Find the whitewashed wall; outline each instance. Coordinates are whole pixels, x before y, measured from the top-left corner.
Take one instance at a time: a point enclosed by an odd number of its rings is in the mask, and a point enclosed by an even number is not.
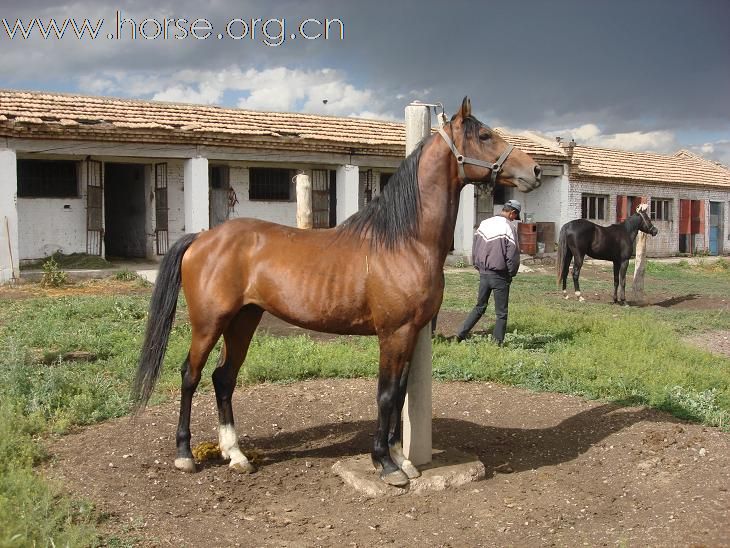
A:
[[[229,177],[231,186],[236,193],[239,202],[230,217],[252,217],[290,226],[296,226],[296,201],[277,201],[249,200],[249,171],[248,167],[232,165],[230,169]]]

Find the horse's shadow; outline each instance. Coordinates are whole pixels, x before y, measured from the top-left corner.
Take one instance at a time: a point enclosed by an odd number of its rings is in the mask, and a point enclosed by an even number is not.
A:
[[[435,418],[433,422],[433,448],[454,448],[477,455],[484,464],[489,478],[496,468],[506,463],[516,472],[535,469],[571,461],[608,437],[641,421],[664,422],[681,422],[676,419],[648,408],[633,409],[614,404],[603,404],[569,417],[554,426],[530,429],[489,426],[452,418]],[[266,437],[247,437],[241,440],[242,450],[254,448],[263,455],[263,466],[299,458],[342,458],[371,452],[373,421],[362,421],[332,423]]]

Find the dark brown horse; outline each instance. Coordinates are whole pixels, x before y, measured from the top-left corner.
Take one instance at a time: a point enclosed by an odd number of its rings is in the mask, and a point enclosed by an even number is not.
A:
[[[213,379],[219,415],[219,437],[221,452],[235,470],[248,472],[254,469],[239,449],[231,403],[236,378],[264,310],[302,328],[340,334],[377,335],[381,351],[377,395],[378,417],[371,459],[386,483],[403,486],[420,472],[403,456],[401,421],[410,361],[418,332],[434,317],[441,303],[444,289],[443,266],[452,242],[461,191],[466,183],[490,180],[528,192],[539,185],[540,167],[527,155],[511,146],[472,116],[470,102],[465,98],[459,111],[439,134],[427,138],[404,160],[381,195],[334,230],[303,230],[254,219],[234,219],[206,232],[182,236],[163,259],[151,300],[148,324],[134,387],[134,396],[141,407],[147,403],[159,375],[174,316],[177,297],[181,283],[186,298],[192,332],[191,347],[182,368],[182,388],[175,466],[183,471],[195,471],[190,445],[191,400],[210,352],[222,334],[224,342]]]
[[[654,227],[649,217],[646,204],[641,204],[634,213],[623,222],[604,227],[583,219],[574,220],[563,225],[560,232],[557,256],[557,275],[566,299],[568,298],[566,288],[568,269],[573,259],[573,278],[575,293],[579,300],[584,301],[580,291],[579,278],[585,255],[598,259],[613,261],[614,279],[613,303],[625,304],[625,294],[626,272],[638,232],[640,231],[656,236],[658,229]]]

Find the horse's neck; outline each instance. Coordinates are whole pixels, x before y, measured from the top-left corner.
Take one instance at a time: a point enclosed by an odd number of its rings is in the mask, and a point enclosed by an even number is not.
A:
[[[636,239],[639,229],[640,219],[633,216],[628,217],[624,222],[624,226],[628,234],[630,239],[632,242]]]
[[[427,179],[420,185],[421,215],[419,222],[420,241],[430,250],[434,253],[438,261],[444,261],[451,248],[458,212],[460,196],[459,189],[447,181],[443,174],[440,181],[433,174],[434,180],[430,181]]]

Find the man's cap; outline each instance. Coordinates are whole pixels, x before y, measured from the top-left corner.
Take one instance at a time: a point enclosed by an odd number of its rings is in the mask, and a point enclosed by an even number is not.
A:
[[[505,207],[509,207],[517,211],[518,214],[521,213],[521,209],[522,207],[519,201],[515,200],[508,200],[504,205]]]

